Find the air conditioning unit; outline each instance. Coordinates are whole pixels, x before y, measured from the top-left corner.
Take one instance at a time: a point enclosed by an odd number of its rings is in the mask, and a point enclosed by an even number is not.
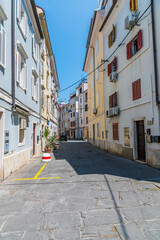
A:
[[[110,108],[107,112],[107,117],[110,117],[115,116],[120,114],[120,110],[119,107],[112,107],[114,108]]]
[[[126,29],[130,30],[133,26],[135,23],[136,17],[136,13],[133,11],[131,11],[127,17],[125,19],[125,29]]]
[[[93,114],[96,114],[97,113],[97,109],[95,108],[93,108]]]
[[[116,72],[112,72],[110,75],[110,82],[116,82],[118,78],[118,74]]]

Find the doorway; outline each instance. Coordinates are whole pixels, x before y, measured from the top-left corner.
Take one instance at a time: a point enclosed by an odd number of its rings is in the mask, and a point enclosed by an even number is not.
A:
[[[138,160],[145,162],[146,160],[145,145],[145,135],[144,124],[144,120],[140,120],[142,121],[136,121],[136,127],[137,143],[137,154]]]
[[[95,144],[95,124],[93,124],[93,144]]]
[[[35,154],[35,145],[36,135],[35,137],[36,131],[36,125],[37,124],[33,123],[33,157]]]
[[[0,137],[1,135],[0,140],[0,179],[3,179],[3,165],[4,149],[4,112],[0,112]]]

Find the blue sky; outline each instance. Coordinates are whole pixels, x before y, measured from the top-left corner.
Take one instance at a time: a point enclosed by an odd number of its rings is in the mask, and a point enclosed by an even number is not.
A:
[[[85,56],[86,48],[86,44],[90,22],[91,17],[93,16],[93,12],[98,6],[98,0],[64,0],[60,1],[54,0],[35,0],[36,4],[44,9],[46,14],[47,22],[49,30],[53,51],[55,55],[60,85],[61,90],[73,83],[81,79],[83,65]],[[69,98],[70,93],[76,88],[73,87],[59,94],[59,99],[62,100],[66,99],[66,102]]]

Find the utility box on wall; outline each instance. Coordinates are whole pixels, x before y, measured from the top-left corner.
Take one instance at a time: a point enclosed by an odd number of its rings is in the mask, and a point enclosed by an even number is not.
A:
[[[9,153],[9,132],[7,129],[4,133],[4,154],[5,154]]]

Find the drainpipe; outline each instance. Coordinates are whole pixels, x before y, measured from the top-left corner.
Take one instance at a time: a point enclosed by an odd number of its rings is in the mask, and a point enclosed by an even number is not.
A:
[[[42,99],[41,84],[41,51],[42,41],[40,41],[39,56],[40,56],[39,67],[39,84],[40,82],[39,87],[39,97],[40,95],[39,100],[39,107],[40,119],[40,123],[41,125],[42,111]]]
[[[95,48],[89,45],[88,47],[92,48],[93,50],[93,65],[94,73],[93,71],[94,77],[94,104],[93,115],[94,113],[96,116],[97,111],[96,106],[96,92],[95,79],[96,81],[95,72]]]
[[[15,0],[12,0],[12,36],[11,34],[12,46],[11,44],[12,48],[11,52],[12,56],[12,110],[15,111],[15,107],[16,109],[15,104],[15,63],[16,65],[15,60]]]
[[[151,0],[151,10],[152,26],[152,30],[153,46],[153,50],[154,64],[155,80],[156,96],[156,101],[157,105],[160,105],[159,93],[158,78],[158,72],[157,57],[157,52],[156,41],[155,26],[154,10],[154,2],[155,1]]]

